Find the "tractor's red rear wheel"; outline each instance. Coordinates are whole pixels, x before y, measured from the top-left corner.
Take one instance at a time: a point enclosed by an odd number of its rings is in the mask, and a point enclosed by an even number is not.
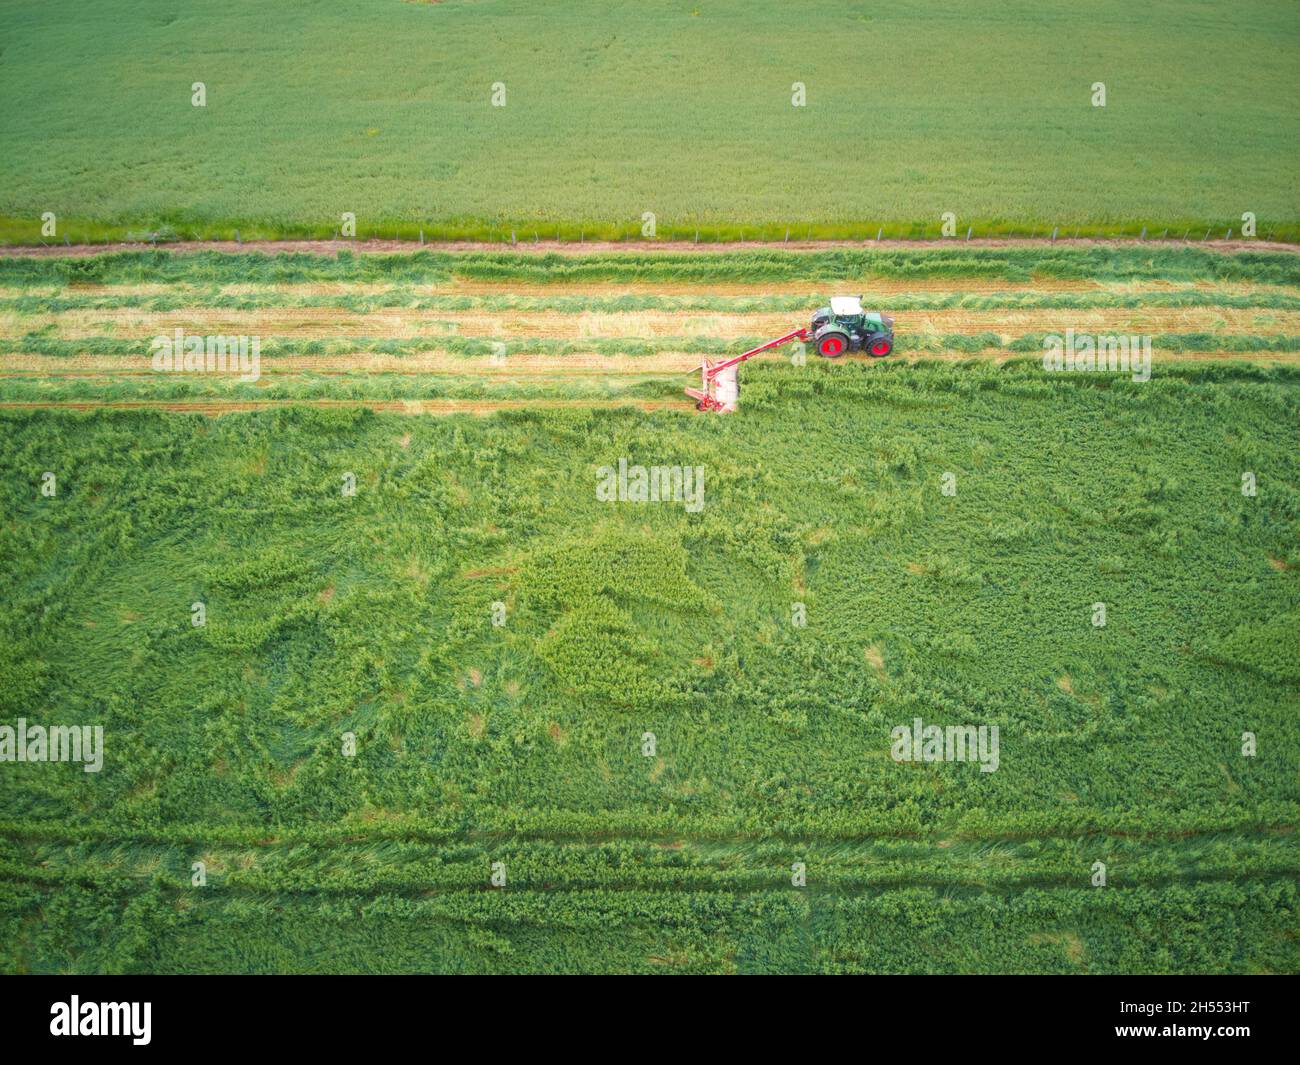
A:
[[[870,342],[867,349],[872,357],[883,357],[889,355],[892,350],[892,340],[885,338],[879,338]]]
[[[848,339],[846,335],[841,333],[828,333],[817,340],[817,350],[819,355],[828,358],[837,358],[844,354],[848,347]]]

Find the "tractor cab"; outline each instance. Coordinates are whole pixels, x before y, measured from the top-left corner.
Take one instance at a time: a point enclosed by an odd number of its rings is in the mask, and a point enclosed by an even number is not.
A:
[[[847,328],[860,329],[864,323],[865,315],[859,297],[843,296],[832,297],[830,305],[830,311],[836,323]]]
[[[877,312],[865,312],[858,296],[836,296],[831,299],[829,306],[819,309],[813,316],[811,326],[814,346],[820,356],[831,358],[838,357],[848,351],[864,350],[876,357],[888,355],[892,351],[893,339],[892,319]]]

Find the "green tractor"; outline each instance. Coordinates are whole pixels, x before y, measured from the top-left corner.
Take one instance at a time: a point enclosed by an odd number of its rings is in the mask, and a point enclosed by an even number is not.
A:
[[[823,357],[836,358],[848,351],[864,351],[875,358],[889,355],[893,348],[893,319],[878,312],[864,312],[859,297],[837,296],[831,299],[830,305],[815,312],[812,318],[810,332],[813,338],[814,349]]]

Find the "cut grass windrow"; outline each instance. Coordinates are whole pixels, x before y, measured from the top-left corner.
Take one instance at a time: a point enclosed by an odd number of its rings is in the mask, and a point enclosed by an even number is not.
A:
[[[508,366],[478,373],[470,366],[458,374],[451,363],[409,373],[384,369],[298,369],[278,372],[272,364],[257,381],[243,381],[229,374],[170,374],[76,371],[66,374],[25,374],[8,367],[0,373],[0,401],[13,408],[172,406],[218,404],[234,410],[295,403],[397,409],[409,403],[408,413],[421,413],[421,404],[462,402],[507,408],[515,401],[545,406],[548,402],[616,406],[628,400],[647,401],[685,412],[694,410],[680,390],[693,379],[690,355],[673,367],[656,361],[647,373],[637,373],[632,363],[613,371],[594,367],[586,360],[566,373],[562,361],[533,361],[512,373]],[[899,374],[924,374],[927,369],[966,363],[974,389],[998,383],[1027,397],[1047,397],[1054,382],[1087,388],[1124,386],[1132,374],[1122,371],[1077,375],[1044,373],[1040,360],[1005,352],[994,358],[973,359],[963,355],[948,359],[818,362],[799,369],[778,361],[753,365],[746,378],[747,405],[781,402],[781,396],[840,394],[871,402],[878,381],[899,382]],[[1154,361],[1152,379],[1295,381],[1300,356],[1284,357],[1274,366],[1257,366],[1254,361],[1231,362],[1219,353],[1182,362]]]
[[[0,286],[16,287],[76,283],[111,284],[158,282],[274,284],[336,281],[429,284],[460,278],[499,282],[567,282],[860,281],[874,277],[901,279],[947,277],[975,277],[1027,282],[1037,278],[1108,280],[1231,281],[1300,286],[1300,255],[1270,251],[1225,254],[1195,247],[1139,246],[964,248],[892,250],[844,249],[804,252],[748,249],[714,256],[679,253],[575,255],[429,251],[366,255],[342,252],[336,256],[309,254],[122,252],[92,257],[0,257]]]
[[[747,296],[626,294],[620,295],[512,295],[507,293],[466,295],[423,295],[410,288],[396,288],[365,294],[313,294],[273,288],[235,292],[184,287],[163,293],[75,293],[0,297],[0,314],[43,316],[83,311],[134,311],[152,313],[198,311],[334,310],[362,315],[388,309],[415,312],[458,312],[592,314],[705,311],[729,314],[787,313],[802,314],[829,301],[831,291]],[[942,292],[863,294],[888,312],[959,310],[1095,310],[1161,308],[1208,308],[1300,311],[1300,295],[1273,290],[1240,293],[1205,287],[1134,291],[1045,292],[1009,290],[997,293]]]

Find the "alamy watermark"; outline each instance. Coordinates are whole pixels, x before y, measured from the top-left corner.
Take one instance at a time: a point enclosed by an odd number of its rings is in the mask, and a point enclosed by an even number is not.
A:
[[[951,725],[947,726],[925,725],[921,718],[915,718],[911,726],[899,725],[891,730],[892,741],[891,756],[896,762],[979,761],[981,772],[995,772],[999,766],[999,726]]]
[[[617,467],[602,466],[597,469],[596,498],[602,502],[680,502],[688,513],[698,513],[704,507],[704,466],[647,466],[630,464],[626,457],[620,457]]]
[[[148,1045],[151,1040],[151,1002],[81,1002],[78,995],[72,995],[69,1002],[57,1001],[50,1006],[51,1017],[49,1031],[52,1036],[130,1036],[134,1045]]]
[[[178,327],[173,336],[159,335],[151,341],[151,366],[157,372],[224,373],[239,373],[241,381],[251,383],[260,379],[260,336],[187,335]]]
[[[6,724],[0,725],[0,762],[84,762],[83,771],[87,773],[99,772],[103,765],[103,726],[73,725],[29,726],[25,718],[19,718],[16,727]]]
[[[1148,382],[1151,376],[1152,344],[1150,335],[1127,336],[1076,334],[1073,329],[1067,329],[1063,337],[1057,333],[1044,336],[1043,368],[1048,371],[1063,372],[1130,372],[1135,382]]]

